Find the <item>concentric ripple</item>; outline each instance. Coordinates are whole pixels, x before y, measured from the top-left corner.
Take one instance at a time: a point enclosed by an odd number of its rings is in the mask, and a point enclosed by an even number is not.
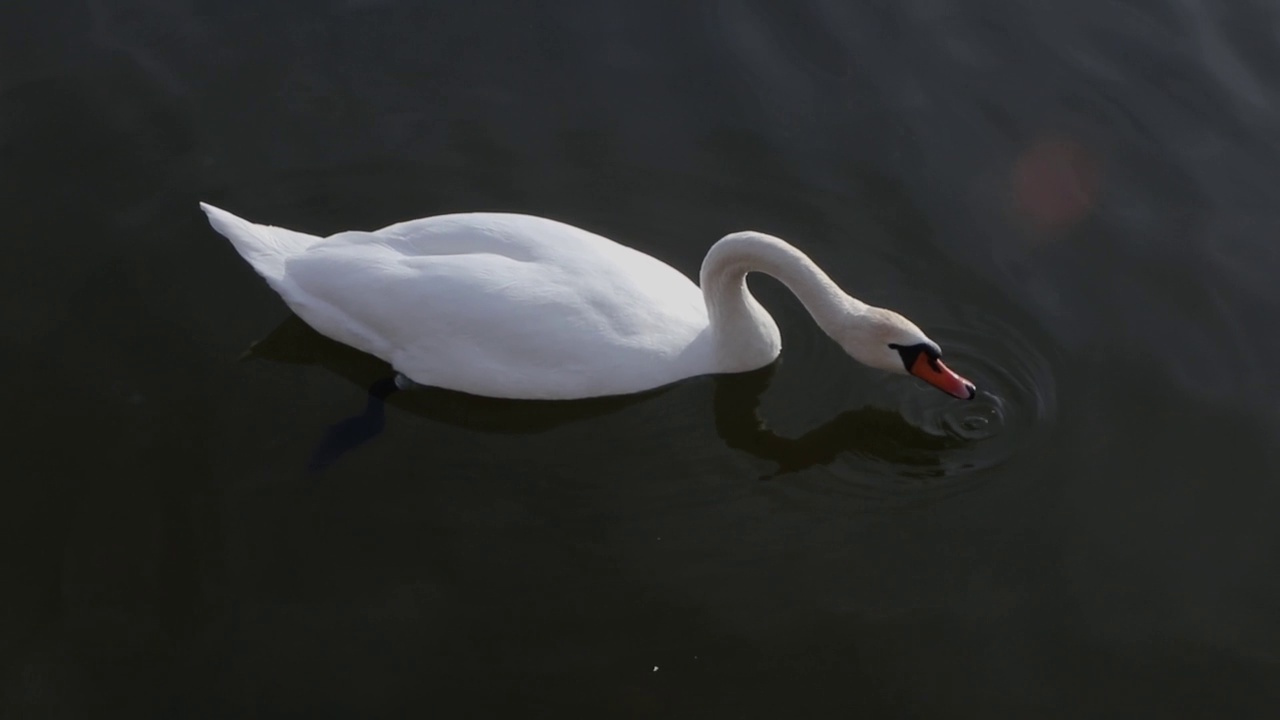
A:
[[[815,464],[825,471],[796,482],[800,485],[821,484],[813,491],[857,494],[889,504],[914,504],[974,488],[990,474],[981,472],[1005,463],[1046,433],[1056,415],[1055,382],[1047,359],[1013,327],[974,312],[966,312],[950,325],[930,327],[930,334],[943,348],[948,365],[978,386],[978,396],[970,401],[956,401],[910,377],[881,378],[872,388],[858,391],[864,407],[850,411],[808,435],[832,435],[835,428],[846,437],[839,452]]]

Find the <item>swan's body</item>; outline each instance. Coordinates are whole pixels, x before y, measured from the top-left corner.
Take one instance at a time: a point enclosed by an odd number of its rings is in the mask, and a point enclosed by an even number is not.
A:
[[[715,243],[701,270],[702,289],[666,263],[600,236],[557,221],[525,215],[497,213],[450,214],[400,223],[373,232],[347,231],[324,238],[252,223],[202,202],[211,223],[304,321],[325,335],[381,358],[416,383],[494,397],[532,399],[570,399],[640,392],[699,375],[747,371],[773,363],[782,348],[776,323],[746,290],[745,275],[752,270],[767,271],[795,291],[821,327],[862,363],[903,373],[912,365],[900,350],[913,348],[936,361],[937,346],[905,318],[848,297],[805,255],[779,239],[758,233],[734,233]]]

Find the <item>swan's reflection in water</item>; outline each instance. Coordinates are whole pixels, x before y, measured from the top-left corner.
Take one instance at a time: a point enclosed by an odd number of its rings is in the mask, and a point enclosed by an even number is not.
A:
[[[396,391],[388,363],[322,336],[292,315],[263,340],[253,345],[244,357],[281,362],[319,365],[370,391],[364,411],[330,425],[308,461],[308,473],[320,472],[353,450],[374,439],[385,425],[385,404],[436,421],[479,431],[512,434],[531,434],[604,415],[664,394],[670,387],[628,396],[570,401],[516,401],[482,397],[436,388],[422,388],[404,392]],[[770,429],[760,415],[760,403],[775,374],[775,365],[754,372],[714,377],[714,419],[716,430],[727,446],[777,465],[766,479],[821,466],[850,464],[900,477],[933,478],[949,475],[966,466],[947,459],[973,443],[961,437],[925,431],[908,421],[900,411],[877,407],[864,407],[846,411],[798,437],[786,437]]]
[[[627,396],[571,401],[516,401],[484,397],[431,387],[417,388],[411,391],[396,391],[391,367],[384,361],[321,335],[296,316],[291,315],[265,338],[251,346],[243,358],[320,366],[368,390],[369,395],[363,412],[330,425],[308,462],[308,472],[320,472],[343,456],[373,439],[385,426],[385,404],[428,419],[478,431],[508,434],[532,434],[546,431],[563,424],[585,420],[612,412],[662,393],[665,389]]]
[[[714,409],[717,432],[728,446],[776,464],[778,469],[770,477],[841,462],[850,456],[874,460],[886,467],[897,468],[902,475],[927,477],[945,475],[944,454],[968,444],[962,438],[928,433],[909,423],[899,412],[877,407],[863,407],[846,411],[798,437],[786,437],[771,430],[759,412],[760,400],[772,380],[775,368],[771,366],[754,372],[715,377]]]

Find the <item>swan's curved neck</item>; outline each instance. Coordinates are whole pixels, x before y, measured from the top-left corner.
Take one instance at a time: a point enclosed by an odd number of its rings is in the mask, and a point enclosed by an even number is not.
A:
[[[829,335],[834,335],[842,320],[866,307],[863,303],[847,295],[807,256],[781,239],[763,233],[747,231],[726,235],[710,249],[701,267],[700,281],[723,370],[730,372],[757,368],[777,358],[780,348],[780,335],[776,325],[766,310],[752,296],[746,285],[746,274],[755,271],[763,272],[779,280],[798,297],[821,329]]]

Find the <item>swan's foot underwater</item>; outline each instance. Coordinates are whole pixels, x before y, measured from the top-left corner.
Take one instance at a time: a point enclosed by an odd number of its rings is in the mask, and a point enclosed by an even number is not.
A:
[[[370,385],[366,406],[361,414],[341,420],[328,427],[320,443],[313,452],[307,466],[307,472],[313,474],[323,471],[347,453],[373,439],[385,427],[385,409],[384,400],[402,387],[398,378],[385,378]]]

